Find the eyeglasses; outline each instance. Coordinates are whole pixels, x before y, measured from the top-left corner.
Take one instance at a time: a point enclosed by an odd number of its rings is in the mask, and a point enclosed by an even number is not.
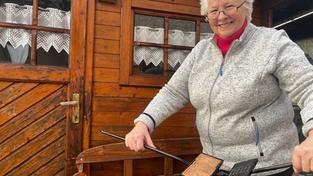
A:
[[[237,6],[233,5],[229,5],[224,8],[225,9],[219,10],[213,10],[209,12],[207,17],[206,20],[207,21],[209,19],[217,19],[221,12],[225,13],[224,14],[224,15],[229,16],[231,16],[238,12],[238,9],[247,1],[243,1],[240,5]]]

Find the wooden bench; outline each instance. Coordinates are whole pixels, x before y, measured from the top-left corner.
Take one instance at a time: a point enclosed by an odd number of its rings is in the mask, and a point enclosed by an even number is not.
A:
[[[130,150],[125,146],[124,142],[121,143],[116,143],[104,145],[99,146],[88,149],[82,152],[78,155],[76,159],[76,164],[79,171],[74,176],[85,176],[84,169],[84,164],[97,163],[102,162],[123,161],[123,176],[133,176],[133,160],[151,158],[164,157],[164,171],[163,175],[178,175],[173,173],[173,159],[164,156],[152,151],[146,150],[142,152],[135,152]],[[168,139],[164,139],[154,140],[154,144],[156,145],[158,149],[177,156],[188,155],[192,155],[196,156],[201,153],[202,149],[199,138],[188,138]]]

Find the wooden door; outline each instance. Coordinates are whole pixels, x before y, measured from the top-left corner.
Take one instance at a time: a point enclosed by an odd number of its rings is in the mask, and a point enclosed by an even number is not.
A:
[[[5,0],[0,3],[0,135],[0,175],[10,175],[14,176],[21,175],[72,175],[75,171],[75,158],[81,150],[83,89],[85,49],[86,17],[87,0],[56,0],[52,1],[42,0],[29,0],[23,1]],[[78,106],[61,106],[60,102],[72,101],[73,93],[80,94]],[[74,107],[79,107],[78,121],[73,124],[72,117]]]

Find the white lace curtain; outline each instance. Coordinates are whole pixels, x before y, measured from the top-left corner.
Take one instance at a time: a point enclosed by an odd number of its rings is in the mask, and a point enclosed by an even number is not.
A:
[[[134,49],[134,64],[139,65],[143,60],[147,65],[151,63],[155,66],[159,65],[163,60],[164,52],[162,48],[152,47],[145,47],[136,46]],[[135,26],[134,31],[134,37],[135,41],[162,44],[164,43],[164,28],[153,28],[146,26]],[[195,32],[191,31],[186,32],[181,30],[169,30],[169,34],[168,43],[172,45],[176,45],[192,47],[195,46]],[[182,63],[189,53],[191,51],[187,50],[169,49],[169,55],[168,60],[170,67],[174,67],[178,64]],[[210,33],[200,33],[200,40],[208,38],[213,34]]]
[[[33,7],[29,5],[25,5],[21,6],[17,4],[11,3],[5,3],[0,6],[0,21],[5,22],[21,24],[31,24]],[[58,9],[50,8],[44,8],[46,9],[39,8],[38,13],[38,25],[40,26],[70,29],[71,11],[63,11]],[[51,47],[54,47],[59,54],[63,50],[69,54],[69,48],[70,38],[69,34],[56,33],[46,32],[38,32],[37,39],[37,49],[43,48],[47,53]],[[31,30],[17,29],[0,28],[0,44],[4,47],[9,43],[17,52],[21,45],[27,51],[29,46],[31,46]]]

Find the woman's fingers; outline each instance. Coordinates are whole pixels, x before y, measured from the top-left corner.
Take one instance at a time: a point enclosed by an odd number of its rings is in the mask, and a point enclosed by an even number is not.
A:
[[[131,149],[132,150],[136,151],[140,151],[144,150],[144,144],[147,143],[147,145],[152,145],[151,144],[154,146],[151,139],[150,135],[148,131],[148,127],[142,122],[138,122],[132,130],[126,135],[125,140],[125,145]],[[147,141],[149,141],[149,144],[148,143]]]

